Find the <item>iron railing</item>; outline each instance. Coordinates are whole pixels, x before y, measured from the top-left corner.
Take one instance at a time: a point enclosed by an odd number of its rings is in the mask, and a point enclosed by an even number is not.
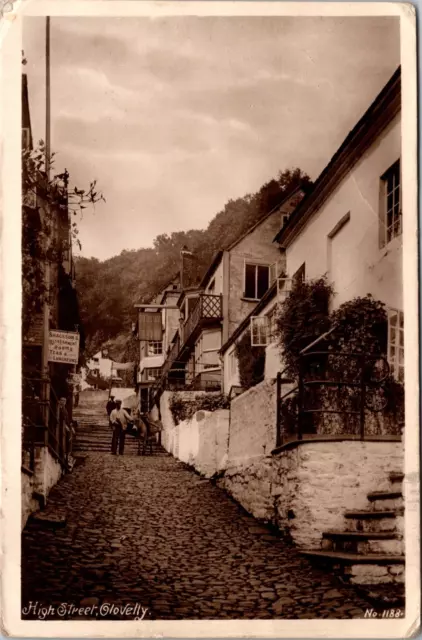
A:
[[[390,371],[388,363],[384,356],[367,354],[323,351],[301,354],[299,362],[299,374],[297,380],[292,380],[285,370],[277,375],[277,446],[296,440],[320,438],[337,438],[369,440],[384,438],[400,439],[400,418],[385,411],[388,404],[386,384]]]

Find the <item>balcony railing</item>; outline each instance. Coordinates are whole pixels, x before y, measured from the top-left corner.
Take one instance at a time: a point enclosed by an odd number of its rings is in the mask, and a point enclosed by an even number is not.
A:
[[[198,299],[191,313],[182,327],[182,345],[185,345],[202,320],[222,320],[222,295],[200,294]]]

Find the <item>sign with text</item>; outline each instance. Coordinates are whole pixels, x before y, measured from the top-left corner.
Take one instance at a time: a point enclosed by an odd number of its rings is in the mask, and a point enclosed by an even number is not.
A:
[[[77,332],[71,332],[56,330],[49,330],[49,355],[48,360],[52,362],[70,364],[77,364],[79,356],[79,348],[80,334]]]

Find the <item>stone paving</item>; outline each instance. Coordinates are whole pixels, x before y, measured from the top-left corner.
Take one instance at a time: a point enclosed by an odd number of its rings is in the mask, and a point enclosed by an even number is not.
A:
[[[46,606],[46,619],[73,619],[81,615],[102,619],[127,619],[144,616],[150,619],[329,618],[360,618],[370,605],[349,586],[345,586],[330,574],[316,569],[287,542],[259,523],[211,482],[203,479],[172,457],[123,457],[102,453],[90,453],[82,465],[76,466],[72,474],[66,475],[51,492],[45,516],[66,517],[66,526],[55,528],[31,519],[23,532],[22,561],[22,604],[25,618],[38,618],[41,606]],[[75,610],[80,604],[92,606],[81,612]]]

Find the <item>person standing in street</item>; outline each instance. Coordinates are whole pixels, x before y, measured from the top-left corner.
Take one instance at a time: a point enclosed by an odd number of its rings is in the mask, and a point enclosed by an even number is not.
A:
[[[107,403],[106,408],[107,416],[108,414],[110,428],[112,428],[111,417],[110,419],[111,413],[116,407],[116,403],[114,399],[114,396],[110,396]]]
[[[113,435],[112,439],[111,452],[113,455],[117,455],[117,447],[119,447],[119,454],[123,455],[124,451],[125,437],[127,426],[132,419],[126,410],[121,408],[122,401],[117,399],[116,406],[112,411],[110,415],[110,422],[113,428]]]

